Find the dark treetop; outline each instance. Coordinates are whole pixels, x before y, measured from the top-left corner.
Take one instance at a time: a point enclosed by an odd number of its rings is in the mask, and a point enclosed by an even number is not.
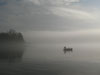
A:
[[[24,39],[22,33],[18,32],[14,31],[16,30],[11,29],[7,32],[1,32],[0,35],[0,42],[24,42]]]

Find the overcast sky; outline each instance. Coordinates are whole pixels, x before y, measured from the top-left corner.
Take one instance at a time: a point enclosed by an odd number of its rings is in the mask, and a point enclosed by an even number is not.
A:
[[[69,36],[72,38],[73,39],[68,39],[71,40],[75,41],[82,40],[88,41],[86,40],[95,41],[100,41],[95,39],[98,39],[93,36],[98,36],[100,32],[100,4],[100,0],[0,0],[0,31],[4,31],[12,28],[23,32],[30,33],[32,35],[33,32],[37,39],[41,34],[52,34],[56,38],[62,36],[63,39]],[[72,34],[77,34],[78,38],[80,36],[79,40],[75,35]],[[90,38],[89,36],[93,37],[92,39],[88,39]],[[68,36],[64,36],[66,33]],[[60,37],[57,41],[60,39],[61,39]],[[42,32],[39,32],[40,30]],[[74,38],[76,37],[77,39]],[[36,32],[37,30],[38,32]],[[54,35],[55,34],[57,35]],[[83,35],[85,36],[82,36]],[[96,40],[93,40],[94,39]]]
[[[99,0],[0,0],[0,29],[2,30],[12,28],[20,30],[53,30],[61,30],[59,31],[66,30],[64,31],[70,30],[74,30],[89,29],[100,28],[100,20],[99,22],[100,16],[99,14],[100,12],[99,8],[100,10]]]

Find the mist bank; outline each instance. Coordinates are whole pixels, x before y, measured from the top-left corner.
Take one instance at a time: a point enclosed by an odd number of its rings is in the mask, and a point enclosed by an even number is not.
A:
[[[32,31],[24,32],[25,39],[26,39],[28,43],[39,44],[65,44],[72,45],[70,44],[77,45],[81,45],[79,44],[85,45],[90,44],[95,45],[93,44],[97,45],[95,44],[100,44],[99,40],[100,42],[100,37],[99,33],[100,35],[100,30],[98,29],[86,29],[88,30],[84,30],[72,31]]]

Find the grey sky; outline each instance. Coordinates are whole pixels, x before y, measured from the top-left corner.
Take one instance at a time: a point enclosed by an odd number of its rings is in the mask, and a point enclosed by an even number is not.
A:
[[[46,36],[49,34],[50,34],[49,38],[51,38],[51,36],[55,36],[53,38],[57,39],[56,38],[57,35],[59,38],[55,41],[62,42],[68,39],[67,38],[71,41],[76,42],[82,42],[86,41],[87,43],[88,39],[90,41],[96,42],[100,40],[94,37],[95,36],[99,37],[100,22],[99,20],[100,18],[100,14],[99,16],[100,11],[100,7],[98,3],[100,2],[99,0],[79,0],[0,0],[0,31],[4,31],[13,28],[19,31],[21,31],[25,33],[25,36],[28,32],[28,36],[31,36],[33,32],[34,38],[39,38],[37,40],[41,39],[39,37],[41,36],[42,41],[45,38],[48,40],[49,40],[48,37],[45,37]],[[42,38],[41,34],[46,35]],[[51,33],[48,33],[48,31],[51,31]],[[94,38],[92,38],[90,40],[90,36]],[[61,36],[63,37],[60,38],[60,36]],[[68,33],[72,32],[71,33],[71,34]],[[75,35],[76,33],[77,35],[77,36]],[[59,39],[63,39],[64,40],[62,40]],[[69,36],[64,36],[67,35]],[[56,36],[54,35],[56,34]],[[35,40],[37,39],[33,39]],[[85,32],[86,31],[88,32]],[[95,34],[92,34],[93,33]]]
[[[80,1],[78,0],[1,0],[0,3],[0,21],[0,28],[2,29],[13,28],[21,30],[53,30],[74,30],[86,28],[96,28],[100,27],[99,24],[100,24],[99,19],[99,11],[97,7],[92,8],[84,6],[83,5],[81,2],[81,0]]]

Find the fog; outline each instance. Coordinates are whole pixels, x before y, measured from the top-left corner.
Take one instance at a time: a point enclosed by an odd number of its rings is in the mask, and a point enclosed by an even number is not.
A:
[[[98,0],[0,0],[0,75],[100,75],[100,20],[100,1]]]
[[[100,34],[99,36],[100,30],[98,29],[90,29],[86,30],[70,31],[34,31],[24,32],[24,36],[27,41],[26,40],[27,44],[27,48],[28,47],[26,52],[24,56],[25,58],[25,59],[29,60],[33,61],[31,60],[42,62],[40,61],[44,62],[61,61],[71,60],[72,61],[81,61],[96,62],[100,62],[99,60],[100,54],[100,50],[99,52],[100,46],[100,41],[99,43],[100,39],[99,40],[100,36]],[[68,47],[72,47],[74,49],[73,52],[69,52],[64,55],[63,48],[64,46]]]
[[[59,50],[61,53],[64,46],[75,48],[73,49],[78,50],[84,51],[84,49],[93,51],[98,50],[99,50],[100,43],[99,42],[100,34],[99,36],[100,30],[100,20],[99,22],[100,17],[99,12],[100,14],[99,5],[99,1],[95,1],[79,0],[54,0],[56,1],[50,0],[8,0],[10,1],[2,0],[0,2],[0,31],[7,31],[10,29],[14,29],[18,31],[23,33],[24,38],[26,42],[26,57],[30,56],[30,58],[34,56],[34,51],[37,51],[41,57],[49,49],[53,51],[56,51],[58,48]],[[45,50],[45,51],[41,51],[43,54],[42,54],[38,51],[39,50]],[[48,52],[47,53],[47,54],[51,54]],[[54,54],[55,56],[56,52],[54,53]],[[29,51],[31,50],[32,52]],[[38,56],[38,54],[36,55]],[[31,46],[33,47],[30,47]],[[55,49],[52,49],[53,48]]]
[[[30,42],[36,44],[49,44],[47,43],[51,44],[49,43],[54,44],[63,44],[67,45],[70,44],[68,45],[72,44],[76,45],[74,44],[99,44],[100,38],[99,40],[100,36],[99,33],[100,35],[100,30],[98,29],[87,29],[89,30],[85,30],[71,31],[32,31],[26,32],[24,33],[25,37],[27,40],[27,42]]]

